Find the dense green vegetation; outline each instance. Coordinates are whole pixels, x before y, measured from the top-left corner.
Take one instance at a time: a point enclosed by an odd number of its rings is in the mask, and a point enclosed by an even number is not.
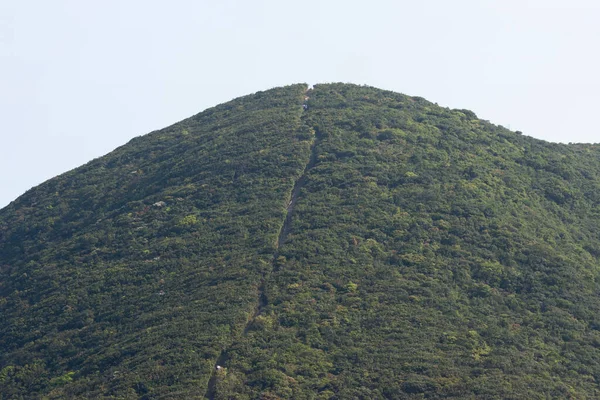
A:
[[[444,109],[423,99],[356,85],[326,84],[310,90],[307,110],[303,108],[306,85],[296,85],[247,96],[208,110],[172,126],[134,140],[111,153],[32,189],[0,212],[0,398],[86,398],[344,399],[479,398],[493,399],[600,398],[600,147],[593,145],[564,145],[538,141],[478,119],[471,111]]]

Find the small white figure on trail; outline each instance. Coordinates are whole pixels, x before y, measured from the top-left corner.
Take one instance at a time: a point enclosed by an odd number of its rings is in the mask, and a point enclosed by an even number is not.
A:
[[[217,369],[218,371],[222,369],[223,368],[219,365],[217,365],[216,367],[216,371]]]

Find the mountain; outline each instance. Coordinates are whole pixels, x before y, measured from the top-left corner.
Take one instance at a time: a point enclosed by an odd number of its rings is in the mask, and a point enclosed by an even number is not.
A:
[[[600,146],[589,144],[556,144],[537,140],[478,119],[471,111],[442,108],[421,98],[351,84],[322,84],[310,89],[300,84],[252,94],[218,106],[169,127],[134,139],[109,154],[32,189],[0,211],[0,399],[128,398],[153,399],[478,399],[600,398]]]

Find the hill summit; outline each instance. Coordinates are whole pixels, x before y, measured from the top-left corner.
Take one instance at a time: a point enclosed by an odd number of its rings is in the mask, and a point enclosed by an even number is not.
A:
[[[151,399],[406,399],[478,398],[495,399],[600,398],[600,152],[598,146],[553,144],[527,137],[479,119],[471,111],[442,108],[421,98],[351,84],[322,84],[310,89],[300,83],[246,96],[207,110],[164,129],[136,138],[109,154],[35,187],[0,211],[0,399],[128,398]]]

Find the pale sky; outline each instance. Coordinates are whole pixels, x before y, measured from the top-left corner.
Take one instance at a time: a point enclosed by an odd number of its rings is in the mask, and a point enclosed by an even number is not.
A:
[[[177,122],[207,108],[245,94],[294,83],[352,82],[422,97],[446,107],[471,109],[481,118],[537,138],[560,142],[600,142],[600,124],[596,119],[600,105],[600,2],[593,0],[455,0],[381,0],[227,1],[183,0],[178,1],[124,0],[85,1],[77,0],[1,0],[0,5],[0,208],[6,205],[28,189],[110,151],[135,137]]]

